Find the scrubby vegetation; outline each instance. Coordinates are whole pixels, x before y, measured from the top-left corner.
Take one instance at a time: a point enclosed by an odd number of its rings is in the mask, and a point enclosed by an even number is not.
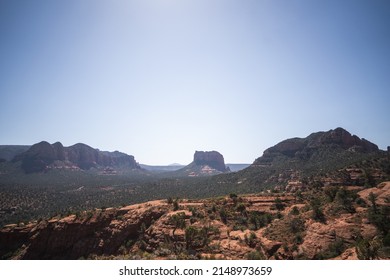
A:
[[[323,259],[340,258],[345,252],[360,259],[390,259],[389,204],[385,196],[373,194],[389,189],[388,182],[381,188],[373,188],[336,186],[319,189],[313,185],[298,196],[289,193],[273,192],[248,195],[239,195],[235,193],[210,199],[195,200],[166,198],[157,204],[160,209],[156,219],[147,219],[139,223],[138,228],[125,239],[116,253],[104,254],[89,253],[78,257],[93,259]],[[129,222],[130,216],[121,210],[104,207],[98,210],[77,212],[72,218],[66,218],[72,223],[99,223],[99,219],[109,219],[113,225]],[[131,208],[146,214],[153,211],[153,202]],[[2,258],[12,258],[24,253],[17,247],[4,254]],[[40,221],[42,226],[47,225],[48,221]],[[131,217],[137,218],[140,214],[132,214]],[[24,229],[21,223],[17,228]],[[341,207],[346,200],[346,206]],[[361,203],[359,199],[366,202]]]
[[[350,155],[345,151],[349,156],[343,155],[332,157],[322,162],[329,162],[329,165],[324,164],[320,170],[313,165],[315,161],[306,162],[292,161],[286,158],[280,160],[276,157],[272,166],[250,167],[240,172],[209,177],[187,177],[169,178],[168,173],[162,174],[155,174],[140,170],[136,171],[119,170],[115,175],[102,174],[99,170],[81,171],[57,170],[51,170],[45,173],[24,174],[17,163],[10,164],[9,162],[0,163],[0,226],[10,223],[15,223],[47,218],[57,214],[75,213],[79,211],[110,206],[115,207],[157,199],[163,199],[168,197],[197,198],[214,197],[229,194],[254,193],[269,189],[282,190],[281,186],[286,186],[293,175],[302,187],[310,186],[312,188],[323,189],[323,178],[346,184],[368,187],[390,178],[389,157],[384,153],[358,154]],[[337,212],[340,207],[346,212],[354,211],[351,207],[354,198],[345,199],[345,191],[332,188],[325,188],[325,194]],[[321,205],[313,205],[316,220],[321,220]],[[273,206],[280,211],[283,207],[283,203],[276,200]],[[350,169],[355,169],[359,176],[352,176],[346,171]],[[219,214],[225,219],[226,213],[222,210]],[[299,188],[295,194],[299,196]],[[320,153],[314,157],[320,157]]]
[[[270,148],[251,166],[239,172],[205,177],[190,177],[176,173],[151,173],[147,171],[119,169],[108,172],[99,169],[75,170],[60,168],[43,169],[46,172],[25,174],[20,167],[20,162],[0,161],[0,227],[11,223],[16,224],[3,229],[6,234],[25,229],[32,220],[31,230],[55,226],[65,217],[61,223],[75,223],[79,226],[95,224],[102,226],[102,233],[108,229],[107,240],[122,230],[122,226],[134,231],[119,236],[119,249],[108,246],[107,252],[93,250],[104,243],[100,236],[98,245],[92,244],[90,253],[76,256],[83,258],[168,259],[322,259],[339,258],[390,259],[390,195],[385,195],[389,190],[389,182],[379,187],[378,183],[390,181],[390,158],[388,153],[376,150],[376,145],[343,147],[336,139],[323,137],[315,133],[304,139],[294,138]],[[158,199],[157,213],[151,214],[155,209],[147,203],[137,210],[121,207]],[[2,255],[11,258],[24,255],[17,244]],[[340,135],[349,135],[338,128]],[[138,223],[130,223],[128,219],[135,219]],[[140,213],[148,217],[141,220]]]

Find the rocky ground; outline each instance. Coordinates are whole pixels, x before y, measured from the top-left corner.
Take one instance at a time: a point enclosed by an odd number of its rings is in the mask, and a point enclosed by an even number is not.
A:
[[[200,200],[160,200],[118,208],[97,209],[93,211],[86,211],[63,217],[55,217],[50,220],[37,221],[27,224],[9,225],[0,230],[0,254],[3,259],[71,259],[89,258],[96,259],[359,259],[389,259],[390,236],[389,231],[390,182],[384,182],[373,188],[367,188],[350,186],[342,187],[326,187],[320,190],[310,190],[300,193],[268,193],[240,196],[234,194],[224,197]]]

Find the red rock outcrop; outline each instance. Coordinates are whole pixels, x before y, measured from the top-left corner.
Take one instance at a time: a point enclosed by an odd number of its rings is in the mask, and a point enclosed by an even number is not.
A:
[[[363,138],[361,139],[355,135],[351,135],[349,132],[342,128],[337,128],[324,133],[318,135],[318,138],[313,139],[309,145],[314,146],[319,145],[330,144],[334,144],[338,145],[343,148],[346,149],[354,148],[359,149],[364,152],[372,152],[378,150],[378,146],[370,142]]]
[[[278,259],[314,259],[323,257],[343,259],[357,259],[356,243],[359,239],[372,240],[378,237],[378,230],[367,218],[368,206],[359,206],[355,204],[356,212],[350,213],[341,212],[336,215],[324,210],[326,221],[319,222],[314,220],[308,201],[296,201],[296,197],[288,194],[265,194],[261,195],[232,196],[215,199],[193,200],[181,200],[176,208],[162,200],[133,205],[117,209],[111,208],[86,212],[26,225],[10,225],[0,230],[0,257],[16,259],[63,259],[94,258],[140,258],[146,254],[155,259],[167,259],[187,257],[198,258],[242,259],[253,258]],[[378,205],[390,206],[388,201],[390,182],[384,182],[377,187],[357,192],[364,201],[371,191],[378,196]],[[336,241],[341,244],[336,255],[332,248]],[[277,207],[276,203],[282,204],[283,207]],[[389,256],[382,255],[386,260]]]
[[[354,215],[350,214],[345,214],[340,216],[340,218],[335,219],[325,224],[310,220],[306,222],[306,235],[303,243],[300,247],[300,251],[309,259],[314,258],[319,253],[328,249],[330,245],[338,239],[342,239],[344,243],[351,244],[355,243],[357,236],[364,236],[367,238],[372,239],[376,234],[376,230],[374,226],[370,224],[357,224],[353,221]]]
[[[22,161],[22,167],[26,173],[40,172],[43,171],[55,161],[59,161],[71,164],[85,170],[95,167],[102,166],[102,167],[111,166],[111,167],[118,166],[127,167],[133,169],[138,169],[139,167],[133,156],[118,152],[103,152],[81,143],[79,143],[69,147],[64,147],[59,141],[51,145],[47,142],[43,141],[32,146],[25,152],[15,157],[13,161]]]
[[[370,193],[374,194],[376,198],[376,203],[379,205],[387,205],[390,200],[390,182],[382,182],[375,187],[373,188],[365,189],[359,192],[360,197],[366,201],[368,203],[372,203],[369,201],[369,197]]]
[[[10,250],[19,248],[20,252],[16,257],[20,259],[77,259],[81,257],[86,257],[92,254],[101,255],[105,255],[116,254],[119,248],[127,241],[135,238],[139,235],[139,231],[142,224],[149,226],[153,220],[159,219],[168,209],[167,204],[156,202],[135,205],[118,209],[107,209],[104,211],[96,211],[88,217],[87,214],[80,217],[72,215],[62,219],[54,219],[47,221],[20,227],[16,226],[7,227],[0,231],[1,255]]]
[[[313,133],[305,138],[294,138],[285,140],[270,148],[264,151],[264,156],[269,156],[273,154],[278,153],[291,157],[299,155],[302,156],[302,154],[296,154],[301,151],[305,155],[310,154],[313,149],[317,149],[328,145],[332,145],[337,146],[343,149],[351,149],[362,152],[372,152],[378,150],[378,146],[370,142],[363,138],[361,139],[355,135],[351,135],[349,132],[342,128],[338,128],[325,132],[321,132]]]
[[[194,158],[193,162],[197,165],[207,165],[217,170],[222,172],[226,172],[227,170],[222,154],[216,151],[196,151],[194,155]]]

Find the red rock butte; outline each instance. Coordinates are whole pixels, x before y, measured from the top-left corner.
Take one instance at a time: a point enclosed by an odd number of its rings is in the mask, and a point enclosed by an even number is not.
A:
[[[224,157],[219,152],[215,151],[196,151],[194,155],[194,163],[197,165],[207,165],[217,170],[222,172],[226,172],[227,170],[226,165],[225,167]]]

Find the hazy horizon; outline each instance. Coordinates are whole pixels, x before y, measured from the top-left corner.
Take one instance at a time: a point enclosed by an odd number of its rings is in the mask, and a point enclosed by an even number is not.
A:
[[[80,142],[101,150],[124,152],[135,156],[137,162],[152,165],[189,164],[196,150],[215,150],[223,154],[226,163],[251,163],[268,148],[287,138],[306,137],[311,133],[343,127],[351,133],[375,143],[383,150],[390,145],[390,121],[388,109],[390,102],[390,1],[313,1],[251,1],[162,0],[150,1],[47,1],[4,0],[0,2],[0,145],[13,144],[30,145],[44,140],[53,143],[59,141],[66,147]]]

